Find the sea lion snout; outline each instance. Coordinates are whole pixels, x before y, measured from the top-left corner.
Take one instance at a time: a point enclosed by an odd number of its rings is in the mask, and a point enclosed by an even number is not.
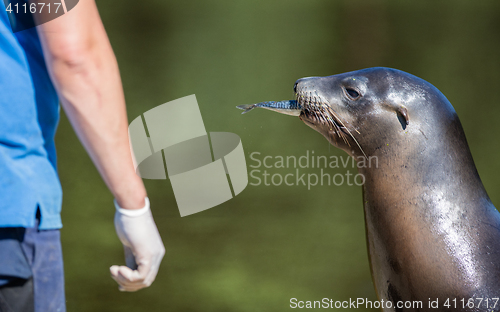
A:
[[[420,89],[421,82],[418,78],[394,69],[380,67],[323,77],[310,77],[297,80],[294,86],[297,101],[303,108],[300,118],[310,127],[323,135],[333,145],[342,149],[352,156],[366,156],[374,152],[377,147],[393,140],[392,136],[398,136],[405,132],[410,123],[410,113],[407,104],[411,102],[417,93],[407,94],[411,90]],[[433,92],[432,88],[428,87],[426,91]],[[419,91],[418,95],[422,97],[423,91]],[[369,148],[376,145],[374,149]]]
[[[359,133],[358,129],[354,127],[356,116],[350,110],[358,110],[368,106],[363,103],[367,101],[365,95],[367,78],[363,77],[349,77],[344,74],[324,77],[313,77],[303,78],[296,81],[294,88],[296,99],[303,109],[299,117],[307,125],[323,135],[332,144],[342,149],[352,155],[366,155],[355,137],[354,133]]]

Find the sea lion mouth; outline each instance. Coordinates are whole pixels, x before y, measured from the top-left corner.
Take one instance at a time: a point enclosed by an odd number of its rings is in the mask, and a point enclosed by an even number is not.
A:
[[[338,144],[340,138],[348,147],[352,147],[348,139],[352,139],[363,155],[367,158],[365,153],[356,139],[348,127],[350,124],[338,114],[334,111],[329,102],[329,101],[319,95],[316,90],[311,91],[300,89],[295,92],[297,102],[302,108],[299,118],[311,127],[321,133],[329,139],[337,144]],[[351,126],[352,129],[360,135],[359,131]]]
[[[347,122],[342,120],[342,119],[332,108],[329,102],[318,94],[317,91],[307,91],[299,90],[296,94],[296,101],[302,106],[302,111],[299,117],[306,123],[316,128],[322,128],[330,134],[334,136],[334,140],[341,139],[348,145],[350,146],[348,139],[349,136],[352,136],[346,126]]]

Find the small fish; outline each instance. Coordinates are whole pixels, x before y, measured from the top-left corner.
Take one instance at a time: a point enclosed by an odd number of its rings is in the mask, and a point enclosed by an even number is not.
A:
[[[238,108],[243,110],[242,115],[252,110],[257,107],[258,107],[274,111],[280,113],[293,116],[299,116],[302,110],[301,105],[295,100],[288,100],[284,101],[271,101],[263,102],[255,104],[248,104],[236,106]]]

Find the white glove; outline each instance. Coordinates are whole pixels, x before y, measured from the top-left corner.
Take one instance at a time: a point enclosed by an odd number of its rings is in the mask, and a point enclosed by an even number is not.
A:
[[[165,253],[165,249],[151,213],[149,200],[146,196],[145,201],[145,207],[137,210],[129,210],[121,208],[114,200],[116,211],[114,221],[116,231],[120,240],[124,246],[125,256],[127,266],[120,266],[114,265],[110,267],[110,272],[112,277],[119,285],[119,291],[135,291],[150,286],[156,277],[161,261]]]

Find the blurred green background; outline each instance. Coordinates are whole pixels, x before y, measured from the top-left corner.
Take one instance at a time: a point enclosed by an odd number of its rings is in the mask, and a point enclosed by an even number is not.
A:
[[[235,105],[272,100],[292,99],[294,80],[307,76],[323,76],[375,66],[393,67],[417,75],[438,87],[454,106],[463,124],[478,170],[494,204],[500,207],[500,169],[497,120],[500,110],[497,92],[500,79],[500,3],[496,1],[337,1],[301,0],[271,1],[149,0],[145,1],[108,0],[96,2],[120,66],[130,120],[158,105],[191,94],[196,94],[207,131],[231,131],[241,137],[248,164],[252,165],[249,154],[256,151],[263,156],[301,156],[312,151],[317,155],[336,155],[346,157],[345,153],[330,146],[325,139],[296,118],[261,110],[242,116]],[[237,197],[219,206],[188,217],[180,218],[169,180],[145,181],[155,218],[167,251],[156,281],[150,288],[134,293],[120,293],[108,270],[112,264],[124,264],[122,247],[114,231],[112,198],[63,115],[57,137],[60,175],[64,191],[63,224],[62,234],[67,282],[67,306],[70,311],[289,311],[290,298],[305,300],[364,298],[376,299],[370,275],[366,249],[361,191],[357,186],[319,186],[308,189],[303,186],[249,186]],[[267,172],[283,175],[296,172],[294,168],[272,169]],[[354,172],[354,168],[326,169],[329,174]],[[305,172],[320,173],[315,168]]]

